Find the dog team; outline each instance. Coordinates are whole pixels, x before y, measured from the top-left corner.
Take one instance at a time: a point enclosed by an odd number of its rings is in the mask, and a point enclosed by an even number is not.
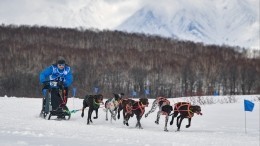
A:
[[[155,111],[158,106],[159,110],[156,117],[155,124],[159,124],[160,115],[165,115],[165,122],[164,131],[168,131],[167,127],[168,119],[172,114],[172,118],[169,125],[172,125],[175,117],[177,117],[177,121],[176,123],[177,127],[177,131],[180,131],[181,123],[184,118],[188,118],[188,125],[186,125],[186,128],[189,128],[191,123],[191,119],[194,115],[194,113],[199,114],[197,115],[202,115],[201,111],[201,107],[197,105],[192,105],[187,102],[179,102],[173,105],[174,106],[170,105],[170,101],[165,97],[157,97],[153,102],[150,110],[146,114],[145,113],[145,107],[149,106],[148,98],[141,98],[137,101],[132,99],[127,98],[123,98],[124,93],[117,94],[113,93],[114,97],[107,100],[103,103],[103,94],[93,95],[88,95],[84,97],[82,112],[81,116],[84,117],[84,111],[86,107],[89,107],[87,121],[87,125],[93,122],[91,118],[93,111],[95,111],[96,115],[93,119],[98,119],[98,110],[101,104],[104,104],[106,115],[106,120],[108,120],[108,111],[111,116],[109,121],[116,120],[116,114],[118,119],[120,119],[120,113],[123,109],[123,124],[129,126],[128,122],[130,118],[135,115],[137,120],[136,127],[142,129],[142,126],[140,121],[142,117],[145,114],[145,118],[151,113]]]
[[[46,117],[49,113],[48,121],[52,115],[56,115],[58,119],[64,119],[67,115],[69,120],[71,113],[66,106],[68,94],[68,90],[73,81],[73,77],[70,66],[65,62],[64,58],[59,58],[56,63],[44,69],[40,74],[40,81],[43,85],[43,91],[48,91],[48,94],[44,94],[42,108],[40,116]],[[121,94],[114,94],[114,97],[109,99],[105,102],[106,120],[108,120],[108,110],[111,115],[110,120],[116,120],[116,114],[119,120],[120,116],[120,111],[123,110],[123,123],[128,126],[129,126],[128,120],[135,115],[137,120],[136,127],[143,129],[140,121],[145,112],[145,107],[149,106],[148,98],[141,98],[137,101],[133,100],[134,99],[123,98],[124,94],[120,93]],[[155,122],[157,124],[159,124],[160,115],[166,115],[164,131],[168,131],[167,126],[169,116],[172,115],[172,119],[170,123],[172,125],[175,117],[177,117],[177,131],[179,131],[183,119],[188,118],[189,123],[186,128],[190,127],[191,119],[195,113],[202,115],[200,106],[192,105],[186,102],[181,102],[177,103],[172,107],[169,100],[164,97],[157,97],[154,101],[150,110],[145,114],[145,118],[151,113],[155,111],[158,106],[159,108]],[[84,97],[82,112],[81,116],[84,117],[84,109],[89,106],[87,121],[87,125],[93,122],[91,118],[93,111],[95,111],[96,115],[94,119],[98,118],[98,110],[103,102],[103,94],[98,94],[96,95],[88,95]],[[173,112],[173,114],[170,113]]]

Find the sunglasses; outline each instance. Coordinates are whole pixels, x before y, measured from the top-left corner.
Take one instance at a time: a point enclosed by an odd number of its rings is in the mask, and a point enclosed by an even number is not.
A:
[[[64,64],[58,64],[58,66],[63,67],[66,65]]]

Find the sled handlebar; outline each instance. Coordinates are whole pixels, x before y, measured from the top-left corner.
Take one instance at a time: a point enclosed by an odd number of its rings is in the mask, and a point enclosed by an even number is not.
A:
[[[42,82],[43,84],[55,81],[57,80],[49,80],[47,81]]]
[[[49,81],[44,81],[43,84],[46,85],[50,85],[48,86],[56,88],[59,87],[57,88],[63,87],[64,83],[63,81],[51,80],[47,80]]]

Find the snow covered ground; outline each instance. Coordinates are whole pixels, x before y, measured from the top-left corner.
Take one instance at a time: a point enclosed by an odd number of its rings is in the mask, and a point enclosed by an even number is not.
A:
[[[105,113],[102,108],[99,111],[99,119],[93,119],[93,124],[89,125],[86,124],[87,117],[81,118],[81,112],[74,113],[69,121],[46,120],[39,117],[41,106],[41,99],[31,98],[0,97],[0,146],[7,146],[31,145],[40,146],[59,146],[57,145],[66,146],[79,145],[96,146],[127,146],[173,146],[178,145],[184,146],[188,145],[197,146],[209,146],[213,145],[220,146],[230,145],[239,146],[259,146],[260,137],[259,120],[259,101],[255,101],[260,95],[248,96],[236,96],[237,102],[235,103],[223,104],[219,103],[207,105],[201,105],[203,116],[195,115],[192,119],[190,128],[185,128],[188,119],[184,119],[180,132],[176,132],[176,118],[173,125],[168,127],[169,132],[163,132],[164,122],[164,116],[161,117],[159,126],[154,123],[158,109],[146,118],[141,118],[141,123],[144,129],[135,129],[136,117],[129,120],[130,127],[123,125],[122,118],[111,123],[105,120]],[[243,98],[253,101],[255,105],[253,112],[246,112],[246,121],[247,133],[245,133],[245,115],[243,102]],[[68,104],[70,110],[82,108],[82,99],[75,98],[75,99],[70,98]],[[182,99],[169,99],[172,103],[186,99]],[[210,98],[217,100],[226,97],[216,96]],[[150,110],[151,103],[146,111]]]

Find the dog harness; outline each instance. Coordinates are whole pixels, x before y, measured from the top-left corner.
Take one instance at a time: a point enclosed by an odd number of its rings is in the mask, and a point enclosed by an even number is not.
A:
[[[158,97],[157,99],[157,103],[158,103],[162,101],[163,101],[165,105],[167,104],[171,104],[169,103],[171,102],[164,97]]]
[[[178,106],[176,106],[180,103],[175,104],[174,111],[178,111],[179,112],[183,111],[187,111],[188,115],[187,118],[190,118],[194,116],[194,114],[190,109],[191,104],[186,102],[179,102],[182,103]],[[183,106],[187,106],[187,110],[180,110],[181,106],[182,108]]]
[[[161,108],[165,105],[170,105],[170,102],[167,98],[163,97],[157,97],[157,104],[159,104],[162,100],[163,103],[160,107],[161,115],[168,115],[168,113],[161,110]]]
[[[130,114],[132,114],[132,106],[128,104],[126,104],[126,111],[125,115]]]
[[[95,108],[99,108],[100,107],[100,103],[95,101],[95,97],[93,100],[93,107]]]
[[[145,110],[145,105],[141,103],[143,102],[138,101],[137,104],[138,104],[136,108],[135,108],[131,110],[135,110],[140,109],[141,111],[141,115],[139,116],[142,116],[144,114]]]

